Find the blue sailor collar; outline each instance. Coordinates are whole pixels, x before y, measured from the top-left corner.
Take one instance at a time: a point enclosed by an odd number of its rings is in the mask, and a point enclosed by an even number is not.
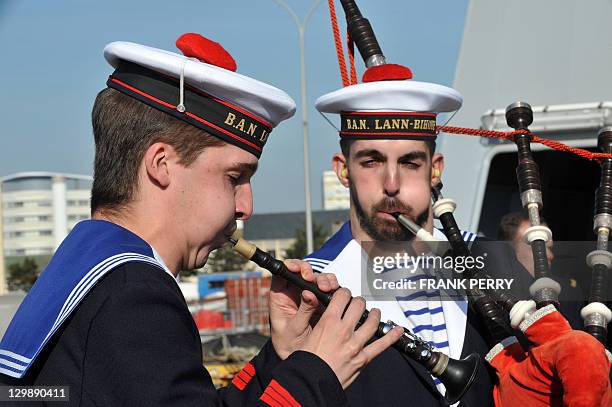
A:
[[[103,276],[119,266],[129,262],[143,262],[156,266],[172,275],[159,256],[149,244],[135,234],[120,226],[103,220],[86,220],[78,223],[60,246],[18,309],[0,343],[0,373],[17,378],[22,378],[52,336],[87,294]]]

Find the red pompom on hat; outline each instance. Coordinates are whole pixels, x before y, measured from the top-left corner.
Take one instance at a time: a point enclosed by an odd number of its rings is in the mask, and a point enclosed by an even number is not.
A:
[[[364,73],[362,77],[362,83],[393,80],[408,80],[412,78],[412,73],[410,69],[404,66],[397,64],[384,64],[381,65],[369,67]]]
[[[237,68],[236,62],[232,56],[218,43],[206,38],[199,34],[195,33],[187,33],[180,36],[176,41],[176,45],[186,57],[192,57],[197,59],[202,62],[210,64],[235,72]]]

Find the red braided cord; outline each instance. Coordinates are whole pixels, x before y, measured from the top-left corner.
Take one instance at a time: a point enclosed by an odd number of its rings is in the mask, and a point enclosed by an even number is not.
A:
[[[348,75],[345,58],[340,36],[340,31],[339,31],[334,2],[334,0],[328,0],[328,3],[333,34],[340,71],[343,86],[345,87],[350,85],[349,77]]]
[[[588,160],[595,161],[600,161],[604,159],[612,159],[612,153],[596,153],[586,150],[569,146],[563,143],[553,140],[543,138],[532,135],[532,142],[540,143],[558,151],[570,152]],[[465,128],[461,127],[445,126],[437,126],[437,130],[448,133],[460,134],[483,137],[504,139],[512,141],[514,136],[518,134],[529,134],[527,130],[519,131],[505,132],[489,130]]]
[[[351,85],[356,84],[358,83],[355,66],[354,55],[354,43],[351,38],[349,33],[347,29],[347,34],[346,36],[348,52],[350,68],[350,77]]]

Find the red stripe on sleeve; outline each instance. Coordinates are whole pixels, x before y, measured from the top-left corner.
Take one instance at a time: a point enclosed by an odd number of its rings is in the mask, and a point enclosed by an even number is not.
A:
[[[269,395],[265,392],[264,392],[260,398],[260,400],[272,407],[284,407],[284,406]]]
[[[236,375],[233,379],[231,383],[237,388],[241,391],[246,387],[248,383],[247,383],[238,375]]]
[[[241,371],[237,373],[232,382],[238,389],[242,391],[248,384],[255,374],[255,370],[251,363],[247,363]]]
[[[239,377],[247,384],[249,383],[252,378],[252,376],[249,376],[246,372],[242,371],[241,370],[238,374]]]
[[[292,407],[299,407],[301,406],[285,388],[280,385],[276,380],[272,379],[268,387],[269,388],[274,391],[288,402],[288,405]]]
[[[254,366],[249,362],[244,366],[243,370],[251,376],[255,376],[256,372]]]

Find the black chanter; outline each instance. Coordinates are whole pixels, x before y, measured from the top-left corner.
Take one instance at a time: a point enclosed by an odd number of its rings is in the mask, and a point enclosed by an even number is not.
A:
[[[446,401],[450,404],[457,402],[465,393],[475,379],[479,363],[479,358],[478,354],[472,354],[465,358],[460,360],[453,359],[446,355],[437,351],[429,344],[404,327],[404,334],[393,346],[402,356],[410,358],[422,365],[434,376],[440,379],[446,389]],[[259,249],[251,243],[241,238],[235,233],[229,240],[236,252],[274,274],[287,280],[301,289],[310,291],[315,294],[320,303],[327,306],[331,300],[333,293],[320,291],[314,283],[304,280],[299,273],[290,272],[281,260],[276,259],[270,254]],[[391,321],[380,322],[375,336],[379,338],[383,336],[397,325]],[[369,313],[366,309],[359,320],[362,324],[367,318]]]
[[[606,305],[606,293],[608,281],[608,274],[612,266],[612,255],[608,249],[609,234],[612,227],[612,159],[606,158],[601,161],[601,175],[600,184],[595,194],[594,227],[594,231],[597,237],[597,249],[587,254],[587,263],[592,269],[592,277],[589,304],[582,309],[581,314],[584,321],[585,330],[606,346],[607,336],[607,326],[612,318],[612,312]],[[598,133],[598,147],[602,153],[612,153],[612,127],[604,127]]]
[[[549,267],[546,252],[546,242],[552,239],[552,231],[546,226],[541,224],[540,217],[540,212],[543,206],[539,167],[533,158],[530,145],[532,138],[528,128],[533,121],[533,113],[530,105],[523,102],[516,102],[506,107],[506,120],[508,125],[517,131],[514,137],[514,141],[518,149],[518,163],[516,171],[522,205],[527,212],[531,226],[525,231],[523,239],[531,245],[534,262],[534,274],[535,280],[530,289],[530,293],[536,304],[537,308],[541,308],[552,303],[558,310],[559,306],[558,298],[561,288],[560,284],[553,279]]]

